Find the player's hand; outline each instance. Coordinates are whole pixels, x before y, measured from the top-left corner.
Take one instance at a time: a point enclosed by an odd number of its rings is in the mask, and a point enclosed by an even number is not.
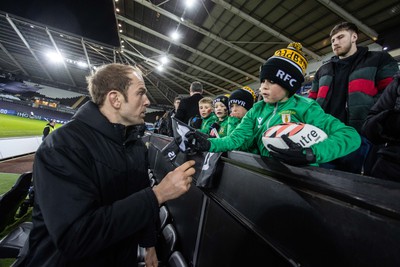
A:
[[[192,167],[195,165],[195,161],[191,160],[184,163],[183,164],[167,174],[158,185],[153,188],[153,190],[158,200],[159,204],[169,200],[174,199],[180,196],[188,191],[191,185],[192,177],[195,173],[195,169]]]

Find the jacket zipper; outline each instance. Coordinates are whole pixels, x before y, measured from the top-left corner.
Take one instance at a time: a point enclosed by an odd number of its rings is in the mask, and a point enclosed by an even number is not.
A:
[[[275,115],[278,108],[278,103],[276,103],[275,106],[273,113],[270,117],[267,122],[267,128],[265,129],[269,129],[269,124],[271,120]]]

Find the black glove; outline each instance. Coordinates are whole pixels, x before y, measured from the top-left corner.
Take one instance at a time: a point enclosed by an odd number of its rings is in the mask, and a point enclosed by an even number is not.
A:
[[[269,152],[272,156],[280,161],[284,162],[291,165],[307,165],[311,163],[315,163],[316,159],[315,155],[311,148],[304,148],[299,144],[296,143],[289,139],[287,135],[282,135],[282,138],[289,147],[288,149],[281,149],[269,144],[268,148],[273,150]]]
[[[210,124],[210,130],[214,128],[214,130],[215,128],[218,132],[220,128],[220,124],[218,122],[214,122],[211,126]]]
[[[218,122],[214,122],[211,126],[210,124],[210,137],[212,138],[216,138],[218,134],[218,132],[220,128],[220,124]]]
[[[209,150],[211,146],[211,142],[207,139],[208,135],[196,130],[197,131],[190,131],[185,134],[186,139],[187,137],[186,145],[192,149],[190,150],[203,152],[204,151],[209,151]]]

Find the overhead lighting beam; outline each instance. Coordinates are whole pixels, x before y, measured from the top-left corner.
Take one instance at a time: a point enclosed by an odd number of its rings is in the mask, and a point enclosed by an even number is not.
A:
[[[26,40],[22,34],[11,19],[8,14],[6,14],[6,18],[9,23],[14,30],[20,38],[30,52],[40,66],[49,79],[53,82],[54,82],[54,80],[41,62],[37,56],[31,48],[29,44]]]
[[[273,29],[247,14],[230,4],[222,0],[210,0],[217,4],[221,6],[225,9],[238,16],[265,31],[279,39],[280,39],[288,43],[295,42],[295,41],[289,38]],[[303,47],[303,51],[315,59],[320,60],[321,60],[321,57],[307,48]]]
[[[90,59],[88,55],[85,43],[83,38],[81,38],[81,43],[85,56],[87,64],[90,70],[90,73],[93,74],[93,68],[92,70]]]
[[[193,80],[197,80],[205,84],[211,85],[210,86],[225,92],[227,90],[216,85],[208,82],[199,78],[188,74],[184,72],[178,70],[169,66],[166,66],[167,69],[180,74],[184,76],[186,76],[192,79]],[[147,58],[142,55],[127,50],[126,53],[130,54],[137,57],[141,58],[156,65],[158,64],[158,62],[154,60]],[[202,90],[205,92],[211,95],[215,95],[214,94],[206,90]]]
[[[324,5],[331,10],[339,16],[343,18],[347,21],[354,23],[357,27],[374,41],[378,40],[378,33],[369,27],[367,26],[359,20],[345,10],[330,0],[319,0],[317,1]]]
[[[0,47],[3,51],[13,62],[26,76],[30,76],[29,75],[27,72],[19,63],[8,51],[0,42]]]
[[[167,80],[171,83],[172,83],[177,87],[178,87],[184,91],[186,91],[188,93],[190,92],[189,89],[186,88],[182,86],[173,80],[168,78],[163,74],[168,74],[166,73],[160,73],[156,75],[158,75],[162,77],[162,78]],[[191,84],[190,82],[175,76],[173,77],[179,79],[183,82],[190,85]],[[124,56],[125,57],[129,58],[134,64],[138,64],[134,60],[125,53]],[[154,64],[150,64],[151,68],[153,68],[157,66]],[[175,90],[171,89],[174,92],[178,95],[178,94]]]
[[[164,97],[170,104],[173,104],[174,102],[174,97],[178,94],[163,83],[162,83],[158,78],[156,83],[151,79],[156,79],[157,78],[152,77],[152,75],[150,74],[144,77],[147,79]],[[173,92],[172,96],[168,94],[168,92]]]
[[[213,77],[215,77],[226,82],[234,85],[239,87],[243,86],[239,84],[214,73],[199,67],[195,65],[171,55],[169,57],[174,60],[190,67],[205,73]],[[163,51],[161,51],[153,47],[146,44],[144,44],[138,41],[126,36],[122,36],[125,40],[143,47],[159,54],[163,54]],[[228,93],[232,93],[229,90],[221,88],[224,91]]]
[[[61,53],[59,49],[52,36],[52,35],[47,27],[45,29],[55,49],[59,56]],[[64,60],[62,60],[62,63],[65,69],[67,74],[73,85],[74,86],[76,87],[76,84],[73,78],[72,77],[67,65],[66,64]]]
[[[216,41],[227,46],[261,63],[265,63],[265,59],[254,54],[246,50],[227,41],[222,38],[191,23],[187,20],[185,20],[153,4],[148,1],[144,0],[134,0],[134,1],[143,5],[181,24]]]
[[[232,66],[207,54],[206,54],[191,47],[183,44],[181,43],[176,43],[175,45],[179,46],[195,54],[203,57],[206,58],[211,61],[219,64],[227,68],[237,72],[247,77],[251,78],[255,80],[258,80],[259,78],[251,74]],[[140,24],[121,16],[118,16],[118,19],[122,20],[126,23],[132,26],[140,29],[151,34],[169,42],[173,42],[171,38],[161,34]],[[237,85],[237,84],[233,82],[233,84]]]

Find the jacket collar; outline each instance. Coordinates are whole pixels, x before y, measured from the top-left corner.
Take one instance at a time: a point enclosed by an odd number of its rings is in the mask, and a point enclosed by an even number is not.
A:
[[[111,123],[100,111],[97,105],[90,100],[81,107],[73,117],[73,119],[80,121],[84,123],[95,130],[99,132],[108,138],[113,140],[118,143],[122,144],[140,139],[143,136],[145,127],[142,125],[136,125],[127,127],[121,124],[115,123]]]
[[[353,57],[354,56],[356,58],[363,57],[368,51],[368,47],[363,47],[357,46],[357,50],[356,53],[349,57]],[[334,56],[331,58],[331,62],[336,62],[340,61],[339,57],[338,56]]]

